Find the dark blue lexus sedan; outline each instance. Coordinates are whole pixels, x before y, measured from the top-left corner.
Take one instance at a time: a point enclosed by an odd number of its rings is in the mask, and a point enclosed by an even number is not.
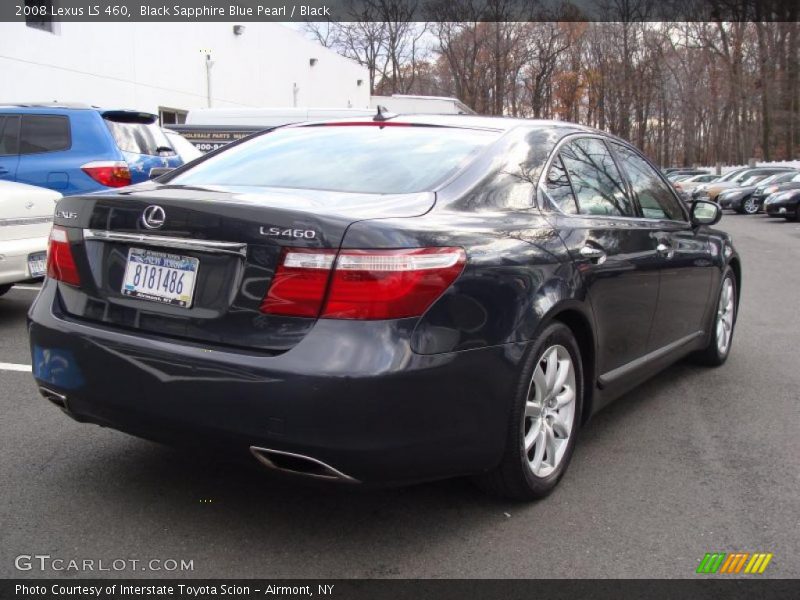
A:
[[[42,394],[74,418],[163,442],[217,446],[252,455],[270,469],[348,483],[404,483],[466,474],[503,496],[530,500],[548,494],[566,471],[582,424],[612,399],[685,355],[708,365],[722,365],[730,352],[741,284],[740,260],[727,234],[711,228],[721,217],[717,204],[697,200],[687,209],[657,169],[630,144],[601,132],[565,123],[462,116],[394,116],[379,114],[374,118],[295,125],[249,137],[148,183],[107,193],[60,200],[50,241],[47,280],[29,315],[34,374]]]

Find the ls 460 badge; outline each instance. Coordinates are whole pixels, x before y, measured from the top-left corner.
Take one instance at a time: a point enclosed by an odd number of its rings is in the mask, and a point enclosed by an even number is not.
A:
[[[261,226],[258,232],[262,235],[273,237],[279,237],[299,239],[315,239],[318,233],[314,230],[295,229],[291,228],[269,227]]]

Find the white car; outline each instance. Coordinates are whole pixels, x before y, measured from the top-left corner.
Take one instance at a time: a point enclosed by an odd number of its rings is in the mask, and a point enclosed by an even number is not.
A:
[[[48,189],[9,181],[0,181],[0,295],[4,294],[16,283],[44,276],[46,272],[46,255],[49,235],[52,224],[55,204],[62,197],[59,193]]]
[[[204,154],[199,150],[190,142],[179,133],[173,130],[164,128],[163,130],[173,148],[183,161],[184,164],[202,156]]]

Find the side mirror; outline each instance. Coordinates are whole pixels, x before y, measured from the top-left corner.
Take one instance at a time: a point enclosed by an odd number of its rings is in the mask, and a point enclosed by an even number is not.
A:
[[[717,203],[709,201],[699,200],[693,202],[691,206],[691,224],[696,227],[702,225],[710,226],[719,222],[722,217],[722,209]]]
[[[150,169],[149,174],[149,179],[154,179],[159,177],[173,170],[173,168],[167,167],[155,167]]]

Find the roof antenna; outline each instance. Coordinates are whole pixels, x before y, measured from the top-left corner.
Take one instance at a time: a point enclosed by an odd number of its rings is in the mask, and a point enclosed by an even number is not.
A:
[[[373,117],[373,121],[379,122],[383,122],[388,120],[398,115],[389,112],[385,106],[377,105],[377,114]]]

